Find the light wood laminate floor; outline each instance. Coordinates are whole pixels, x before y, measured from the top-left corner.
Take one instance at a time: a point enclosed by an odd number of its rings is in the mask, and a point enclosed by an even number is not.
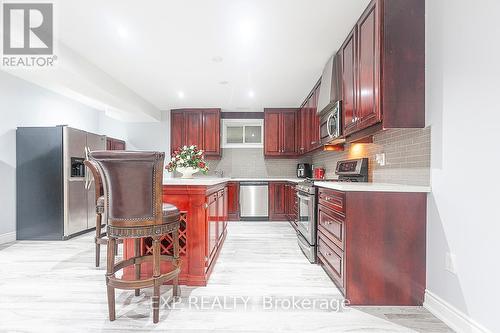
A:
[[[124,332],[128,331],[143,332],[155,331],[168,332],[398,332],[452,332],[443,323],[421,307],[360,307],[336,310],[336,305],[342,301],[342,296],[319,266],[308,263],[297,246],[295,233],[288,223],[248,222],[236,222],[229,225],[228,237],[208,285],[204,287],[182,287],[182,300],[174,305],[170,299],[171,289],[168,285],[163,288],[165,301],[160,312],[160,324],[152,325],[151,310],[151,290],[143,290],[139,297],[135,297],[132,291],[117,291],[117,321],[108,322],[104,271],[105,252],[99,269],[94,267],[93,232],[64,242],[39,242],[23,241],[0,246],[0,332]]]

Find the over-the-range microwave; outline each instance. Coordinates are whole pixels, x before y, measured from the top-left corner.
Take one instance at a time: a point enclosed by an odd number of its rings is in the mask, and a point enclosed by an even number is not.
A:
[[[344,140],[342,137],[342,105],[341,101],[336,101],[330,109],[322,114],[320,120],[320,140],[323,145],[328,144],[336,144],[344,142]]]

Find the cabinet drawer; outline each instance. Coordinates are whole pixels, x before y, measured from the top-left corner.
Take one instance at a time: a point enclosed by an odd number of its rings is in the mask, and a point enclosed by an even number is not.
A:
[[[320,205],[318,207],[318,218],[319,228],[323,233],[324,235],[329,236],[330,240],[341,249],[344,250],[345,224],[344,217],[340,215],[334,211]]]
[[[325,236],[319,233],[318,244],[318,255],[323,263],[323,266],[332,279],[335,281],[339,288],[344,289],[344,252],[334,244],[328,241]]]
[[[327,189],[319,188],[318,200],[319,204],[335,210],[343,214],[344,214],[345,210],[345,195],[343,192]]]

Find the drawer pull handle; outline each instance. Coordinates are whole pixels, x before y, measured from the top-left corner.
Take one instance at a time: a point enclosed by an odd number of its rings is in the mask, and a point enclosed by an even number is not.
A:
[[[333,223],[330,221],[325,222],[326,225],[330,225]]]
[[[327,256],[331,256],[332,254],[333,253],[329,252],[328,251]]]

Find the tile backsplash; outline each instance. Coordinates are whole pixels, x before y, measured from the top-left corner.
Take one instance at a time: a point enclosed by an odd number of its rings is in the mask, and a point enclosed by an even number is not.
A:
[[[296,164],[300,163],[301,159],[264,159],[263,148],[226,148],[222,150],[222,159],[219,161],[209,161],[209,167],[210,169],[209,176],[213,176],[215,170],[222,170],[224,173],[224,177],[246,177],[250,178],[267,177],[296,177]]]
[[[369,181],[377,182],[407,184],[416,185],[429,185],[430,181],[430,127],[422,129],[392,129],[381,132],[374,135],[372,144],[348,144],[343,152],[334,152],[322,151],[313,153],[312,158],[312,163],[318,167],[325,167],[327,178],[335,177],[335,167],[338,160],[366,157],[369,157]],[[385,153],[386,165],[381,167],[375,160],[375,155],[379,153]]]
[[[246,177],[250,178],[269,177],[280,177],[287,178],[296,176],[296,163],[311,163],[318,167],[326,167],[326,178],[336,178],[334,173],[337,161],[341,160],[365,157],[369,158],[369,181],[376,182],[418,185],[430,185],[430,127],[422,129],[391,129],[376,134],[373,138],[373,143],[367,144],[347,144],[343,152],[323,151],[317,151],[297,159],[264,159],[263,148],[228,148],[222,149],[222,159],[217,161],[208,161],[210,169],[208,176],[213,178],[215,170],[220,170],[224,172],[224,177]],[[374,159],[377,153],[385,153],[386,165],[381,167]]]

